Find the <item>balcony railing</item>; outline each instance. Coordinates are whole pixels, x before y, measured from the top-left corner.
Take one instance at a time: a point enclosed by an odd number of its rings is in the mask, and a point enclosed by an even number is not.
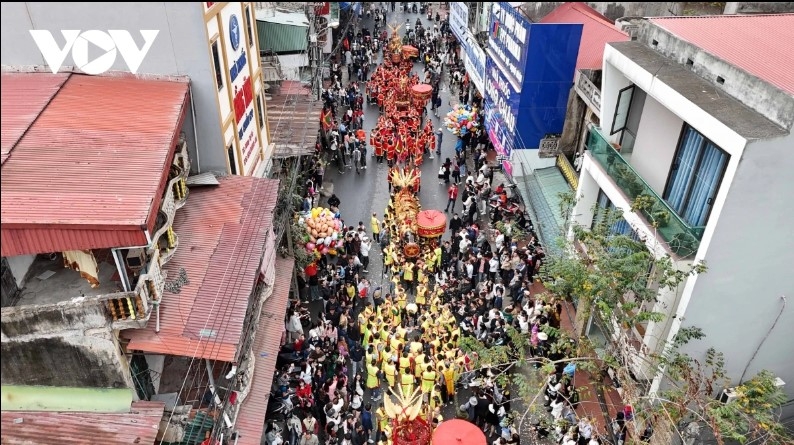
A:
[[[638,196],[643,203],[640,213],[651,226],[655,228],[658,233],[678,257],[685,258],[693,255],[697,250],[705,228],[701,226],[692,226],[685,222],[680,217],[643,179],[608,141],[598,128],[594,127],[590,129],[588,140],[588,149],[593,157],[613,179],[618,186],[632,203],[636,203]]]
[[[584,74],[580,71],[577,70],[575,76],[575,88],[578,94],[596,114],[600,114],[601,93],[598,87]]]

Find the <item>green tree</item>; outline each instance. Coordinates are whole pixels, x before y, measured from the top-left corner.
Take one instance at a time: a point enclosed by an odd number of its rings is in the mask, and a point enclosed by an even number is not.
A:
[[[705,335],[697,328],[682,328],[676,339],[659,354],[637,350],[624,342],[597,355],[595,346],[583,334],[590,317],[602,321],[601,325],[628,331],[632,326],[650,321],[663,321],[665,313],[653,311],[659,290],[676,291],[689,276],[706,272],[706,266],[700,263],[681,266],[668,257],[656,258],[641,241],[611,231],[622,217],[619,211],[595,208],[595,223],[591,229],[576,226],[570,227],[574,239],[560,237],[556,249],[549,253],[540,274],[548,294],[545,299],[563,299],[577,303],[575,330],[570,338],[566,332],[548,327],[543,328],[556,345],[547,358],[529,357],[526,337],[513,330],[508,331],[511,346],[483,347],[477,340],[468,339],[461,343],[464,350],[477,353],[476,366],[514,370],[511,375],[501,374],[496,378],[518,390],[514,398],[521,401],[523,406],[516,419],[521,428],[528,419],[548,421],[542,402],[545,378],[558,363],[575,361],[578,369],[590,373],[596,392],[605,390],[599,376],[610,369],[623,386],[623,401],[635,408],[636,421],[629,423],[634,430],[631,436],[637,443],[647,425],[653,428],[651,444],[698,443],[698,438],[714,441],[721,445],[727,441],[776,445],[793,442],[779,421],[779,409],[786,396],[775,386],[773,373],[764,371],[738,387],[736,400],[725,405],[714,397],[719,390],[730,385],[725,373],[723,354],[710,349],[702,362],[681,353],[682,346],[691,341],[701,341]],[[650,382],[636,380],[632,369],[637,363],[657,374],[659,389],[650,394]],[[573,195],[562,196],[561,213],[569,215],[575,202]]]

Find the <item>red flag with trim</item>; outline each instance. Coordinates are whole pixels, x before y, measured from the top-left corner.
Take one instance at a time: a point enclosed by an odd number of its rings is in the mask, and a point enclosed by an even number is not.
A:
[[[323,128],[324,131],[328,131],[332,126],[332,114],[330,110],[324,110],[322,113],[321,117],[321,121]]]

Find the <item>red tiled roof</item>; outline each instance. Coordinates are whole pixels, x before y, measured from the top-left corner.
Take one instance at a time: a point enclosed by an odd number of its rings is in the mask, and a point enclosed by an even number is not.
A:
[[[661,17],[649,19],[652,23],[668,31],[674,35],[743,70],[766,81],[790,94],[794,94],[794,53],[791,49],[791,44],[794,40],[794,14],[762,14],[760,15],[733,15],[682,17]]]
[[[156,440],[159,424],[164,412],[164,402],[139,401],[132,403],[130,413],[64,412],[25,411],[3,411],[1,415],[2,437],[2,444],[30,444],[55,443],[62,445],[94,443],[106,445],[125,444],[152,444]]]
[[[0,75],[0,92],[2,107],[0,122],[2,123],[1,143],[2,153],[2,163],[5,163],[12,150],[71,74],[40,75],[33,73],[22,73],[11,75]]]
[[[302,83],[297,81],[283,81],[279,89],[278,94],[274,94],[271,99],[267,101],[267,115],[272,141],[275,145],[274,156],[280,158],[314,153],[318,129],[320,128],[320,117],[322,110],[322,101],[312,99],[311,89],[304,87]]]
[[[94,76],[71,74],[37,117],[6,121],[5,113],[26,108],[27,95],[13,88],[32,89],[36,84],[40,90],[34,97],[52,94],[53,84],[62,81],[62,75],[47,73],[3,73],[3,113],[2,128],[4,151],[7,131],[9,140],[22,134],[2,164],[2,230],[0,243],[3,256],[86,249],[147,245],[146,230],[152,231],[181,127],[188,105],[188,79],[154,80],[123,76]],[[19,128],[24,121],[31,125],[24,130]]]
[[[583,24],[580,46],[576,65],[576,69],[589,69],[598,70],[602,69],[604,48],[607,43],[612,42],[629,41],[629,36],[615,27],[607,18],[585,4],[577,2],[567,2],[556,8],[542,19],[539,23],[570,23]]]
[[[251,386],[251,390],[242,405],[237,420],[237,428],[239,432],[239,445],[259,445],[264,431],[264,421],[269,398],[269,388],[271,388],[282,335],[284,331],[284,325],[283,321],[288,304],[294,264],[294,260],[290,258],[285,259],[278,256],[275,267],[277,272],[272,295],[265,302],[262,309],[262,314],[254,343],[255,366]]]
[[[160,333],[155,333],[155,315],[144,329],[126,330],[121,334],[130,340],[127,349],[155,353],[201,358],[231,362],[235,360],[251,293],[258,277],[260,263],[264,254],[266,237],[270,227],[278,192],[278,181],[251,177],[230,176],[219,179],[219,186],[192,188],[186,205],[177,212],[173,227],[179,239],[176,253],[164,267],[170,281],[178,278],[181,269],[185,270],[189,281],[177,294],[165,291],[160,308]]]

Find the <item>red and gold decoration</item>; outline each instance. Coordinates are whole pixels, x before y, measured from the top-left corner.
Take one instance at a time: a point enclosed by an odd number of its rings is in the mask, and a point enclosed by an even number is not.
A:
[[[404,253],[406,257],[411,258],[415,258],[419,256],[421,252],[421,249],[418,243],[410,242],[405,245],[404,249]]]
[[[416,217],[417,225],[417,233],[420,237],[431,238],[441,237],[445,233],[447,219],[445,214],[438,210],[425,210],[418,213]]]
[[[392,445],[429,445],[433,435],[432,426],[423,416],[423,395],[419,387],[410,395],[404,395],[400,389],[399,394],[390,389],[393,398],[388,396],[384,397],[384,411],[390,420]]]
[[[487,445],[486,435],[474,424],[465,420],[457,419],[453,419],[447,421],[441,422],[435,431],[432,438],[432,445]]]
[[[418,75],[412,73],[413,59],[419,55],[418,48],[407,45],[402,45],[398,30],[400,26],[396,24],[391,24],[392,38],[384,48],[384,63],[378,66],[367,85],[367,91],[376,98],[382,113],[370,134],[370,142],[380,141],[380,148],[372,143],[377,153],[385,154],[387,161],[418,166],[422,164],[424,151],[428,148],[433,149],[435,144],[435,136],[432,123],[429,118],[423,128],[422,117],[427,101],[432,97],[433,87],[427,84],[420,83]]]

